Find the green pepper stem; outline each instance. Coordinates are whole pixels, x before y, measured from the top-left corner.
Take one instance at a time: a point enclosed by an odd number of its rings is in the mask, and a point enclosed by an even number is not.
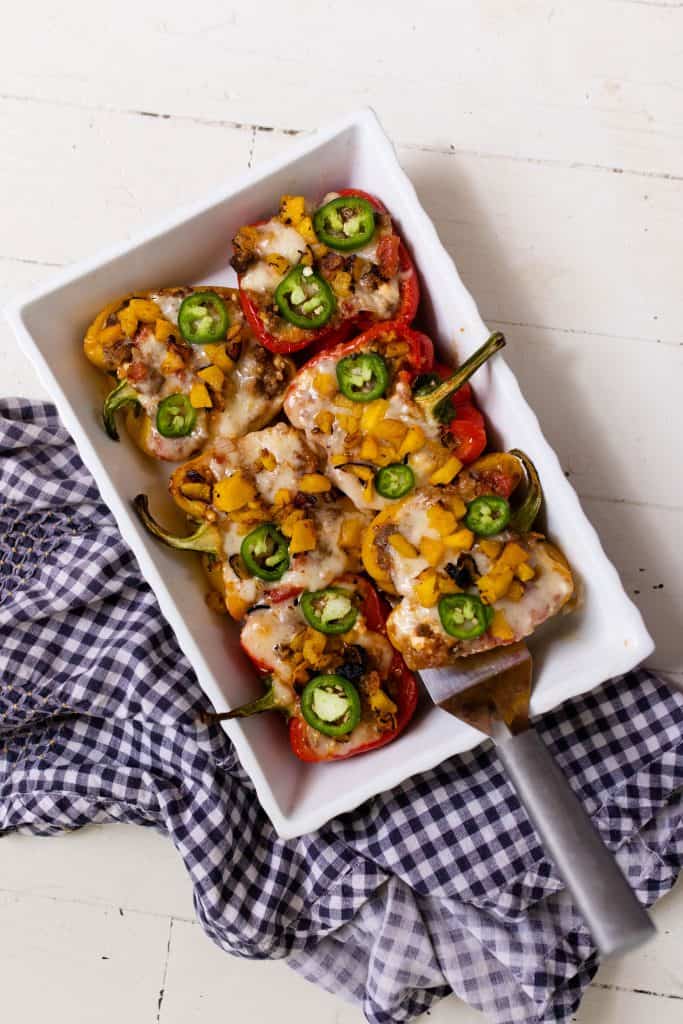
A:
[[[237,718],[246,718],[266,711],[279,709],[280,705],[276,703],[274,690],[272,686],[260,698],[223,713],[209,712],[201,712],[199,716],[201,723],[207,725]]]
[[[109,437],[116,442],[120,440],[115,421],[115,415],[117,411],[127,404],[139,404],[139,397],[136,391],[125,378],[106,396],[103,406],[103,420],[105,429]]]
[[[482,346],[478,349],[448,378],[433,391],[425,395],[416,396],[415,400],[422,408],[426,415],[438,419],[438,408],[450,398],[459,388],[463,386],[476,371],[494,354],[504,347],[506,343],[503,334],[495,331]]]
[[[134,498],[133,505],[140,520],[147,530],[165,544],[175,549],[188,550],[207,554],[218,558],[221,551],[221,538],[218,530],[212,523],[202,523],[194,533],[186,537],[181,537],[173,535],[161,527],[152,516],[149,510],[149,501],[147,495],[139,494]]]
[[[543,500],[543,491],[538,473],[532,461],[522,450],[513,449],[508,453],[517,458],[522,464],[526,473],[527,487],[525,496],[520,505],[513,509],[509,523],[510,528],[520,533],[527,533],[531,530],[540,510]]]

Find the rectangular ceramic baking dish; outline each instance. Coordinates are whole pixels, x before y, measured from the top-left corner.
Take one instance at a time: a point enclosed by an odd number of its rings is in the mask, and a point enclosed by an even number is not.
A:
[[[281,193],[303,193],[314,198],[340,187],[356,187],[377,194],[389,208],[417,262],[423,290],[420,324],[434,336],[446,360],[463,361],[489,334],[372,110],[366,109],[339,120],[329,128],[295,142],[284,154],[235,179],[199,203],[180,210],[134,238],[56,276],[50,284],[12,303],[5,312],[25,352],[31,358],[136,557],[208,698],[220,712],[256,696],[260,686],[239,648],[237,626],[209,613],[203,599],[205,587],[196,559],[163,548],[143,531],[131,510],[131,498],[139,492],[151,493],[159,518],[169,518],[163,500],[168,469],[142,456],[124,436],[117,446],[106,437],[100,422],[101,378],[82,357],[81,338],[95,312],[114,296],[142,288],[185,283],[235,283],[229,263],[232,235],[239,226],[270,214]],[[489,422],[493,444],[524,449],[537,464],[547,497],[547,530],[563,549],[581,580],[584,600],[581,609],[546,626],[531,643],[537,669],[532,708],[537,715],[636,666],[654,647],[637,610],[627,597],[617,575],[504,359],[498,356],[475,377],[476,394]],[[400,739],[379,751],[344,762],[315,766],[299,763],[289,750],[285,726],[277,714],[225,725],[269,818],[282,837],[293,837],[318,828],[334,816],[480,742],[481,735],[424,701],[412,725]]]

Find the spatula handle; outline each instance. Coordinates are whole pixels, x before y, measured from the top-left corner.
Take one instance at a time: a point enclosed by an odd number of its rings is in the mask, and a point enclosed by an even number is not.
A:
[[[516,735],[508,735],[497,741],[497,751],[549,855],[572,895],[602,955],[623,953],[643,943],[656,932],[647,911],[640,905],[613,856],[607,849],[583,807],[537,733],[531,729]]]

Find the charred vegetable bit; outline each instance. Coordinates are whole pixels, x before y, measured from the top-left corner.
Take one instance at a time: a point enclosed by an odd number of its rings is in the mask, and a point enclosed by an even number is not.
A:
[[[138,516],[142,523],[149,532],[168,546],[175,549],[186,550],[207,554],[213,557],[218,557],[221,550],[221,543],[219,534],[217,529],[209,523],[204,523],[192,534],[186,537],[180,537],[167,531],[157,523],[150,513],[148,497],[142,493],[134,498],[133,505]]]
[[[450,410],[450,399],[489,358],[505,346],[505,337],[499,332],[494,332],[487,341],[454,372],[452,376],[443,381],[436,387],[430,387],[431,381],[423,382],[414,394],[414,398],[425,414],[439,422],[449,422],[453,417]]]
[[[178,326],[183,337],[189,344],[202,344],[218,342],[224,338],[230,325],[227,307],[221,298],[213,291],[206,291],[193,293],[184,299],[180,306],[178,314]]]
[[[493,617],[493,611],[476,596],[467,594],[455,594],[442,597],[438,605],[438,611],[441,623],[444,629],[449,635],[462,640],[466,640],[478,637],[486,631]]]
[[[314,214],[314,227],[318,239],[330,248],[341,251],[351,251],[361,247],[371,240],[375,231],[375,212],[370,202],[360,196],[352,195],[343,195],[327,203]]]
[[[337,363],[336,370],[337,381],[340,390],[344,396],[354,402],[367,403],[382,397],[385,393],[389,385],[389,370],[386,362],[381,356],[374,352],[362,352],[357,354],[344,357]]]
[[[358,724],[361,717],[361,704],[358,692],[353,684],[342,675],[321,675],[311,679],[301,694],[301,712],[308,725],[325,735],[334,738],[349,734]]]
[[[352,593],[342,588],[330,587],[319,591],[307,592],[302,595],[300,603],[302,612],[309,625],[319,632],[329,635],[343,634],[352,629],[358,617],[358,609],[354,602],[354,597]]]
[[[188,436],[196,426],[197,413],[186,394],[177,393],[168,396],[160,402],[157,410],[156,425],[158,432],[166,438],[176,438]]]
[[[108,436],[115,441],[119,441],[119,435],[116,427],[115,416],[120,409],[127,405],[139,405],[139,397],[137,391],[124,379],[112,390],[106,398],[103,407],[103,421]]]
[[[313,329],[321,327],[329,321],[336,309],[336,301],[333,293],[326,281],[314,272],[311,267],[298,264],[281,281],[275,292],[275,301],[283,317],[293,325],[306,329]]]
[[[287,539],[273,523],[266,523],[261,525],[247,535],[242,542],[240,552],[243,561],[250,574],[260,579],[271,582],[280,579],[290,566],[289,548]]]
[[[398,499],[403,497],[415,487],[415,474],[408,464],[400,463],[391,463],[378,471],[375,477],[375,488],[380,496],[390,499]]]
[[[501,532],[509,523],[511,514],[509,502],[499,495],[487,494],[478,497],[469,503],[465,520],[466,526],[476,534],[485,537],[489,537]]]
[[[508,454],[515,457],[524,467],[527,481],[527,487],[524,499],[511,513],[510,522],[510,527],[520,533],[530,532],[539,513],[543,500],[543,492],[538,473],[533,463],[525,453],[517,449],[513,449]]]

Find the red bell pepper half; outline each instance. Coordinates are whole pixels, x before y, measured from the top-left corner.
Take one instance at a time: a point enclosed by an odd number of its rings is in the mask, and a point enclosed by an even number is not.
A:
[[[318,347],[329,348],[342,342],[353,332],[362,331],[375,322],[371,314],[363,312],[340,321],[333,319],[329,324],[316,329],[307,330],[300,328],[289,330],[289,337],[275,335],[268,330],[258,306],[242,285],[243,274],[238,276],[240,303],[246,319],[260,342],[269,351],[282,354],[293,353],[314,344]],[[392,234],[381,239],[377,248],[378,263],[383,276],[391,277],[399,274],[399,307],[394,318],[398,322],[409,324],[415,317],[419,301],[419,283],[416,269],[406,247],[398,235]],[[365,192],[355,189],[340,190],[339,196],[358,196],[368,201],[378,212],[386,214],[387,210],[379,199]],[[268,221],[262,220],[254,223],[251,227],[258,227]]]
[[[260,712],[275,709],[287,714],[290,745],[296,756],[307,763],[344,759],[381,747],[392,741],[405,729],[415,712],[418,700],[418,688],[415,676],[408,669],[399,653],[395,650],[386,678],[382,680],[383,687],[388,688],[398,708],[394,728],[383,732],[374,739],[345,753],[342,745],[340,753],[322,753],[314,749],[309,742],[309,727],[294,707],[278,705],[273,688],[268,689],[262,697],[250,703],[223,714],[205,714],[202,721],[209,723],[235,718],[249,717]],[[359,609],[368,629],[387,638],[386,623],[390,608],[371,583],[363,577],[349,575],[338,582],[352,584],[361,597]],[[260,673],[267,676],[273,668],[263,661],[254,659],[249,651],[245,648],[247,655]]]

